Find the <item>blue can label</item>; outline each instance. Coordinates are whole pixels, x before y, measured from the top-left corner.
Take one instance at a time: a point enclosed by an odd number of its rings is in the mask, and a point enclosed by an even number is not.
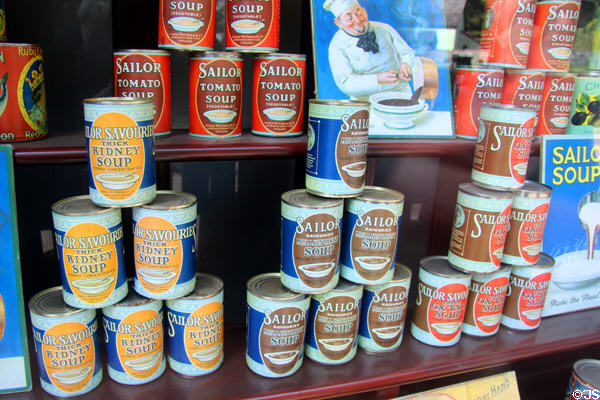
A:
[[[596,388],[581,381],[577,375],[573,372],[571,379],[570,384],[567,391],[565,399],[568,400],[581,400],[585,399],[594,400],[600,399],[600,389]]]

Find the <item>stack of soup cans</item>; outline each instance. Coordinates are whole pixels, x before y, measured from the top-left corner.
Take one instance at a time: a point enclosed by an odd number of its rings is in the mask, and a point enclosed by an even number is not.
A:
[[[330,365],[343,364],[353,359],[359,346],[369,352],[379,353],[396,349],[401,344],[411,275],[411,270],[395,261],[398,236],[405,195],[393,190],[365,185],[367,158],[369,103],[333,100],[309,100],[309,135],[306,168],[306,188],[283,193],[281,197],[281,268],[279,273],[258,275],[248,281],[248,319],[247,364],[254,373],[269,377],[281,377],[291,375],[300,368],[304,355],[319,363]]]
[[[535,136],[550,134],[564,134],[568,124],[573,94],[575,75],[568,73],[579,15],[580,1],[537,0],[487,0],[484,13],[480,49],[480,66],[462,66],[457,68],[454,110],[456,135],[463,138],[479,140],[479,115],[482,104],[501,103],[538,111]]]

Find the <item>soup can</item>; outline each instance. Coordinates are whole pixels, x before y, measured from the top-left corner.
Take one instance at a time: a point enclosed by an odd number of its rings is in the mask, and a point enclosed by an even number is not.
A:
[[[109,376],[117,382],[129,385],[138,385],[152,381],[160,377],[166,368],[166,360],[163,349],[163,304],[162,300],[147,299],[130,289],[127,297],[117,304],[103,308],[103,323]]]
[[[560,71],[567,72],[569,69],[572,51],[576,35],[581,3],[581,0],[565,0],[551,1],[541,0],[537,3],[530,49],[530,55],[526,67],[546,71]]]
[[[536,264],[527,266],[513,266],[510,278],[510,284],[501,320],[501,324],[506,327],[518,330],[531,330],[535,329],[540,325],[544,306],[548,289],[549,288],[554,259],[546,254],[542,252]]]
[[[501,103],[512,105],[519,107],[532,109],[539,112],[541,108],[545,81],[545,76],[543,72],[532,70],[506,69],[504,77],[504,84]]]
[[[514,193],[512,206],[510,214],[509,230],[507,234],[505,246],[501,262],[512,265],[530,265],[536,263],[541,252],[543,237],[549,209],[552,191],[551,187],[531,181],[526,181],[523,187]]]
[[[96,204],[107,207],[131,207],[151,202],[156,195],[156,181],[154,157],[154,112],[152,100],[117,97],[110,98],[93,98],[84,100],[85,134],[88,153],[88,175],[91,200]]]
[[[467,307],[462,327],[462,332],[469,335],[476,336],[490,336],[494,335],[498,332],[503,309],[509,285],[509,278],[511,270],[511,266],[503,265],[498,271],[491,273],[484,274],[474,273],[472,275]]]
[[[229,52],[206,52],[194,54],[189,60],[189,135],[200,138],[212,138],[235,137],[241,135],[242,117],[243,61],[239,53]]]
[[[394,274],[394,270],[399,230],[404,203],[404,194],[391,189],[372,186],[367,186],[361,194],[357,197],[345,200],[344,223],[340,268],[342,277],[356,283],[375,285],[383,284],[391,280]]]
[[[159,9],[158,34],[158,47],[163,48],[181,50],[212,50],[214,45],[216,4],[216,0],[160,0]]]
[[[570,108],[569,121],[566,131],[567,134],[596,134],[600,133],[600,70],[590,70],[578,74],[575,80],[575,84],[572,103]]]
[[[138,50],[130,49],[113,52],[115,96],[122,97],[145,98],[153,100],[154,109],[154,133],[156,137],[169,135],[171,131],[171,108],[170,67],[170,55],[167,51],[157,50]]]
[[[443,256],[430,256],[421,260],[418,276],[418,292],[416,300],[416,306],[411,324],[411,333],[414,338],[426,344],[443,347],[454,345],[460,340],[462,324],[465,316],[471,279],[471,275],[453,268],[448,262],[447,258]]]
[[[0,65],[0,142],[15,142],[36,140],[46,137],[48,131],[47,122],[45,78],[44,64],[41,47],[32,44],[16,43],[0,43],[0,53],[2,57]]]
[[[247,283],[247,336],[246,361],[250,370],[259,375],[272,378],[289,376],[299,369],[303,361],[307,314],[310,303],[310,297],[305,294],[295,293],[282,286],[279,273],[268,273],[253,277]]]
[[[475,148],[471,177],[472,181],[478,185],[493,189],[508,190],[514,190],[520,188],[524,183],[527,170],[532,139],[534,135],[537,118],[535,110],[502,104],[484,104],[481,109],[479,135]]]
[[[196,224],[197,212],[196,197],[190,194],[171,191],[158,191],[156,197],[153,202],[132,209],[134,244],[135,276],[134,287],[137,292],[145,297],[164,299],[184,296],[193,291],[195,286],[196,246],[197,229]]]
[[[283,285],[296,292],[303,293],[317,293],[327,291],[335,287],[339,279],[339,270],[338,265],[340,253],[343,210],[343,200],[322,198],[311,194],[302,188],[283,193],[281,197],[281,280]]]
[[[359,319],[363,290],[363,286],[341,279],[337,286],[329,292],[318,294],[312,296],[308,320],[305,350],[307,356],[318,363],[330,365],[339,365],[350,361],[355,357],[357,350]]]
[[[483,16],[483,24],[481,32],[480,51],[480,58],[483,63],[500,66],[522,68],[526,67],[530,49],[530,43],[532,35],[532,29],[536,7],[536,0],[486,0]]]
[[[407,266],[397,263],[394,269],[394,274],[390,282],[379,285],[365,285],[363,293],[359,327],[358,345],[367,352],[378,353],[392,351],[399,347],[402,341],[408,302],[408,295],[412,273]]]
[[[476,139],[478,135],[479,117],[482,103],[499,103],[501,99],[504,81],[504,70],[500,68],[489,67],[485,66],[460,66],[456,68],[454,101],[453,108],[454,119],[456,136],[468,139]]]
[[[121,210],[117,208],[105,208],[95,205],[88,195],[65,198],[52,205],[52,213],[54,233],[62,283],[64,301],[72,307],[83,308],[101,308],[115,303],[123,299],[127,294],[128,289],[124,256]]]
[[[91,391],[101,383],[103,377],[98,335],[98,323],[95,310],[74,308],[64,302],[61,287],[54,287],[38,293],[29,300],[29,306],[34,344],[41,385],[45,392],[57,397],[69,397],[81,395]]]
[[[166,300],[167,316],[168,362],[171,369],[183,375],[190,376],[204,375],[216,370],[221,366],[224,357],[223,346],[223,326],[224,310],[223,306],[224,286],[223,282],[218,276],[199,272],[196,276],[196,286],[193,292],[186,296],[176,299]]]
[[[500,268],[503,251],[505,243],[512,201],[513,193],[507,191],[503,192],[479,187],[471,183],[463,183],[459,185],[454,218],[449,247],[448,260],[454,267],[466,272],[487,273],[494,272]]]
[[[570,383],[566,395],[565,400],[593,399],[600,398],[600,361],[592,359],[582,359],[574,362]]]
[[[306,55],[294,54],[271,53],[273,54],[257,55],[254,60],[253,77],[253,100],[252,123],[252,133],[264,136],[275,136],[280,137],[301,135],[303,131],[304,95],[306,60]]]
[[[306,187],[309,192],[324,197],[354,197],[363,192],[366,172],[369,117],[370,102],[343,100],[321,100],[311,99],[309,102],[308,139],[306,161]]]
[[[228,0],[225,6],[225,45],[226,50],[234,50],[242,52],[264,52],[268,53],[278,51],[279,47],[279,26],[280,0]]]
[[[536,136],[540,136],[552,134],[564,134],[569,121],[569,115],[573,98],[573,94],[575,83],[575,74],[563,73],[546,73],[541,109],[539,115],[539,120],[536,131]]]

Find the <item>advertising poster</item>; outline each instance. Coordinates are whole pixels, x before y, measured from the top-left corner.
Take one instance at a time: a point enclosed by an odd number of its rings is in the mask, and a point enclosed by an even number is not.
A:
[[[553,190],[543,242],[543,251],[556,259],[547,296],[543,315],[547,316],[600,306],[600,241],[598,237],[600,226],[600,137],[589,135],[547,135],[542,137],[540,156],[540,182],[550,186]]]
[[[317,98],[322,99],[348,99],[369,101],[371,105],[369,137],[426,137],[453,138],[452,103],[449,73],[449,51],[454,46],[454,31],[445,29],[443,2],[439,0],[381,2],[376,0],[311,0],[313,32],[313,45]]]

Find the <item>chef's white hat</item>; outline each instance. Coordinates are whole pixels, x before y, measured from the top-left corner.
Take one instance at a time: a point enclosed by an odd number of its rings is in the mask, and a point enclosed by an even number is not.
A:
[[[350,7],[354,6],[359,4],[357,0],[326,0],[323,6],[324,9],[330,11],[334,14],[336,18],[344,11]]]

